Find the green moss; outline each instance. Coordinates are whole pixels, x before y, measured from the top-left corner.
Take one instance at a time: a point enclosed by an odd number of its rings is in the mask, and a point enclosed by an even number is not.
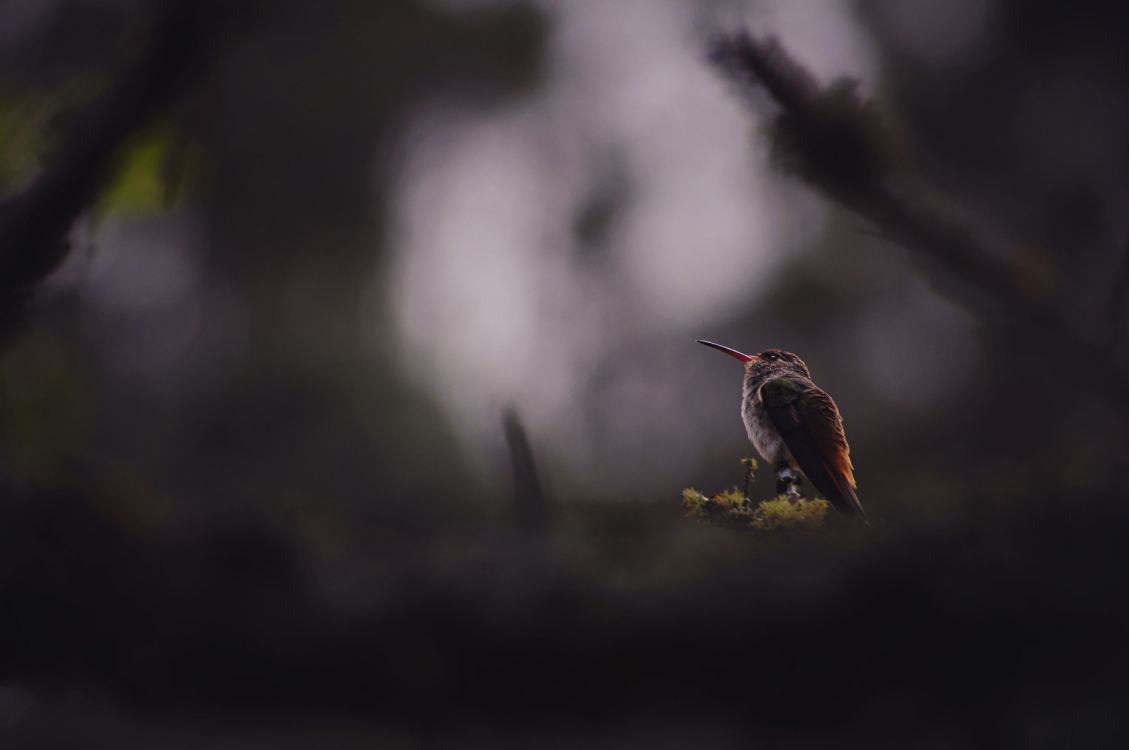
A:
[[[685,488],[682,492],[682,502],[683,508],[688,517],[699,518],[703,518],[707,515],[706,506],[708,502],[708,498],[694,488]]]
[[[755,504],[741,489],[734,488],[709,496],[693,488],[685,488],[682,493],[682,505],[687,517],[693,518],[738,531],[768,533],[786,532],[811,533],[823,528],[830,503],[823,499],[790,498],[786,496],[780,496]],[[745,467],[748,479],[756,468],[755,459],[743,459],[741,463]]]
[[[773,499],[761,502],[753,513],[753,526],[759,530],[767,532],[786,531],[813,532],[823,527],[829,507],[828,501],[820,498],[810,500],[789,498],[785,496],[779,496]]]

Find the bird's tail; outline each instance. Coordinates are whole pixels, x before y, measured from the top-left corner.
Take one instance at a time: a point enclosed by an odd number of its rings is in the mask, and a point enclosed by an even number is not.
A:
[[[825,464],[824,466],[827,477],[831,479],[830,486],[816,488],[821,490],[836,509],[846,516],[858,517],[868,528],[871,524],[858,496],[852,478],[846,477]]]
[[[860,501],[854,488],[848,485],[844,489],[844,505],[849,506],[851,510],[850,514],[858,516],[867,527],[871,525],[867,515]]]

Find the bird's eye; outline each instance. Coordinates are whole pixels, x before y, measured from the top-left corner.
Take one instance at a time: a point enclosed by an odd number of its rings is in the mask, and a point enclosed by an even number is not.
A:
[[[771,361],[775,361],[775,360],[779,359],[778,355],[774,353],[769,353],[765,355],[764,354],[764,358]]]

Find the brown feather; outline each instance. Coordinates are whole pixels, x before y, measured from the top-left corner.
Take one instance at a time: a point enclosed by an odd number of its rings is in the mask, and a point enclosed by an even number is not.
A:
[[[766,411],[798,466],[824,496],[838,509],[846,515],[859,515],[865,521],[866,515],[856,493],[857,486],[854,476],[850,453],[838,408],[830,396],[807,379],[793,378],[782,378],[768,381],[761,389],[761,395]]]
[[[830,467],[849,484],[852,489],[857,488],[853,473],[853,465],[850,458],[850,450],[845,435],[840,414],[835,403],[827,393],[813,385],[810,389],[806,390],[800,400],[798,406],[804,423],[810,431]]]

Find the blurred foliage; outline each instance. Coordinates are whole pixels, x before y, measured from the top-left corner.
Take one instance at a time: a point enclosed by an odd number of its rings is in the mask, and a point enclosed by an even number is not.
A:
[[[40,96],[33,96],[9,86],[0,86],[0,192],[7,192],[19,186],[34,173],[46,148],[48,140],[46,125],[49,111],[47,98]]]
[[[14,478],[26,481],[49,483],[65,471],[68,465],[88,442],[94,415],[89,388],[76,369],[71,356],[58,340],[41,333],[23,339],[0,360],[0,421],[4,426],[1,437],[8,470]]]
[[[182,138],[169,124],[149,128],[131,142],[120,158],[118,169],[99,199],[94,211],[99,215],[112,214],[133,215],[153,213],[169,208],[176,200],[190,174],[186,174],[188,154]]]
[[[43,160],[49,158],[61,137],[73,123],[75,113],[105,90],[111,81],[106,72],[99,69],[74,70],[69,75],[48,83],[23,81],[0,74],[0,190],[7,191],[20,186],[35,175]]]
[[[175,419],[182,428],[173,466],[175,486],[198,488],[199,494],[228,509],[253,507],[292,519],[299,525],[320,517],[324,523],[355,523],[361,519],[378,519],[388,524],[453,523],[467,513],[481,512],[481,502],[452,437],[431,403],[412,387],[398,380],[378,363],[314,351],[293,343],[284,346],[264,344],[197,398],[187,401]]]
[[[34,91],[0,87],[0,194],[19,189],[35,175],[57,139],[61,127],[65,127],[69,111],[98,90],[96,85],[86,83],[49,91]],[[115,213],[130,215],[148,214],[168,208],[174,201],[186,177],[189,156],[183,139],[170,123],[166,122],[147,129],[132,140],[118,159],[118,166],[93,209],[95,217]]]

